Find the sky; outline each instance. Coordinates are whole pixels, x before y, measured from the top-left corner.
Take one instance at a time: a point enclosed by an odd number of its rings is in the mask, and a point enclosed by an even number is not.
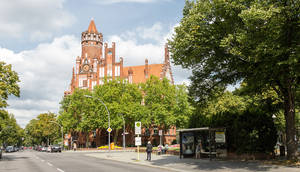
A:
[[[111,42],[116,42],[116,60],[119,61],[119,57],[123,57],[124,61],[124,66],[135,65],[143,65],[146,57],[150,64],[162,63],[164,59],[164,45],[174,32],[174,27],[178,26],[182,16],[182,10],[184,6],[184,0],[0,0],[0,60],[12,65],[13,69],[18,73],[21,82],[19,83],[21,91],[20,97],[9,96],[7,110],[15,116],[19,125],[24,128],[31,119],[35,118],[41,113],[51,112],[58,113],[60,105],[59,103],[63,97],[64,91],[68,90],[71,79],[72,72],[72,68],[75,64],[76,57],[81,55],[81,47],[80,43],[81,33],[87,29],[91,19],[94,19],[98,31],[102,33],[105,41],[111,46]],[[189,84],[189,78],[191,71],[172,65],[173,76],[176,84]]]

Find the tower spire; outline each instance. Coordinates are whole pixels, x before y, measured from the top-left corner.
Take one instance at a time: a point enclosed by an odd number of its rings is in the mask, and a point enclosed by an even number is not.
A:
[[[98,32],[95,25],[94,19],[92,18],[89,25],[88,30],[89,33],[98,33]]]

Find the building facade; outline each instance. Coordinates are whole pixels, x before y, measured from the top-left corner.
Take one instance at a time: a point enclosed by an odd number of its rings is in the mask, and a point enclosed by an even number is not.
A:
[[[116,45],[113,41],[110,48],[107,43],[103,43],[103,35],[97,29],[94,20],[91,20],[88,29],[81,34],[81,45],[82,49],[81,56],[76,57],[76,64],[73,68],[70,89],[64,92],[65,96],[72,94],[77,88],[82,89],[87,89],[91,91],[95,86],[103,84],[105,78],[109,80],[118,78],[126,80],[130,83],[144,83],[152,75],[160,78],[161,79],[165,77],[173,84],[174,82],[171,69],[169,55],[168,47],[166,44],[164,51],[164,58],[162,58],[163,63],[159,64],[149,64],[146,58],[144,64],[137,66],[123,66],[123,58],[119,56],[119,62],[116,58]],[[99,146],[107,144],[107,130],[99,129],[90,133],[89,141],[92,145],[92,147]],[[170,144],[176,137],[176,128],[172,126],[164,135],[163,142]],[[74,140],[69,134],[67,142],[71,145],[75,139],[78,144],[84,146],[86,141],[86,138],[83,133],[79,133]],[[151,140],[155,142],[159,143],[159,137],[157,133],[157,126],[148,131]],[[134,144],[134,135],[132,129],[127,128],[128,134],[126,142],[128,144]],[[122,138],[121,133],[116,133],[121,136],[117,144],[121,144]],[[144,130],[143,130],[145,138],[150,138],[146,135]]]
[[[71,80],[70,89],[63,94],[67,95],[72,94],[75,89],[77,88],[93,90],[94,86],[103,84],[103,80],[106,76],[107,79],[114,79],[118,78],[128,80],[129,83],[144,83],[152,75],[156,76],[162,79],[165,77],[170,80],[170,82],[174,83],[169,59],[169,54],[167,44],[165,47],[164,61],[160,64],[149,64],[147,59],[145,59],[145,64],[137,66],[123,66],[123,59],[121,56],[117,62],[116,55],[116,45],[113,41],[110,48],[107,43],[103,43],[103,37],[102,33],[98,32],[96,28],[94,20],[91,20],[87,31],[81,33],[81,41],[82,51],[81,56],[76,57],[76,64],[73,68],[72,78]]]

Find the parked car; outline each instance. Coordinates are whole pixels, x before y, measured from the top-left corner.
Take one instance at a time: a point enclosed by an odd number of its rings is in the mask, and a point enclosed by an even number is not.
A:
[[[51,147],[53,146],[49,145],[47,148],[47,152],[52,152],[52,148]]]
[[[5,150],[5,152],[11,153],[9,152],[14,152],[15,150],[13,146],[7,146]]]
[[[42,151],[43,146],[42,148],[42,146],[37,146],[36,149],[36,151]]]
[[[49,147],[42,147],[41,150],[42,152],[46,152],[48,148]]]
[[[61,152],[62,149],[61,148],[59,145],[54,145],[50,146],[51,148],[51,152]]]
[[[14,152],[20,151],[19,150],[19,148],[18,147],[14,147]]]
[[[0,146],[0,159],[2,159],[2,150]]]

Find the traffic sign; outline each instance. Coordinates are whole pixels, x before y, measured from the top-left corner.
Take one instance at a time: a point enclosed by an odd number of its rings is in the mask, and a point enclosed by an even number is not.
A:
[[[109,128],[106,130],[110,133],[112,130],[113,129]]]
[[[135,134],[137,134],[137,135],[141,134],[141,122],[135,122]]]
[[[135,145],[137,146],[141,146],[142,145],[141,142],[141,137],[135,137]]]
[[[162,130],[159,130],[159,136],[162,136],[163,135],[162,132],[163,134]]]

